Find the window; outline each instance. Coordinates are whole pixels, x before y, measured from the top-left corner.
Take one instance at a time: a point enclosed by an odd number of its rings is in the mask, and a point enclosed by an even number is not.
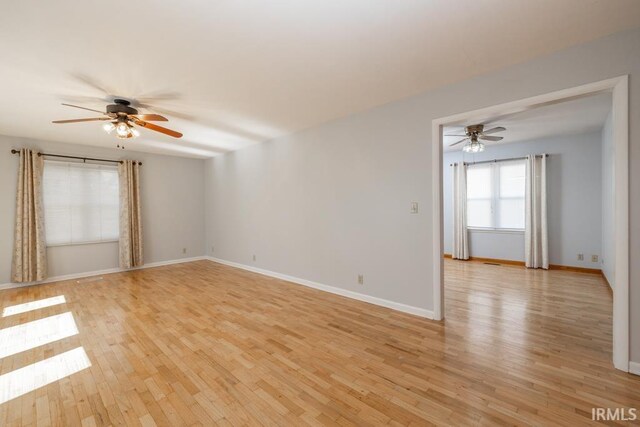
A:
[[[96,242],[113,241],[119,239],[119,181],[116,167],[92,164],[45,161],[43,180],[43,190],[46,240],[48,246],[64,245]]]
[[[474,228],[501,229],[524,229],[525,221],[525,160],[520,160],[498,162],[469,165],[467,171],[467,218],[468,226]]]

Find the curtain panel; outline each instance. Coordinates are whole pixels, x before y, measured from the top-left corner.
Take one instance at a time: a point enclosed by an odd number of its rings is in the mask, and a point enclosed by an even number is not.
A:
[[[42,186],[44,160],[36,151],[21,149],[20,151],[16,200],[15,228],[14,239],[14,249],[12,261],[12,281],[17,283],[45,280],[47,272]]]
[[[455,163],[453,166],[453,235],[452,259],[469,260],[467,221],[467,166],[463,163]]]
[[[140,193],[140,164],[135,161],[125,160],[118,165],[119,185],[119,195],[120,213],[119,262],[121,268],[130,268],[143,265],[143,247],[141,214]]]
[[[525,187],[525,265],[529,268],[540,268],[549,269],[548,250],[547,207],[546,174],[546,153],[540,156],[532,155],[527,156],[526,166]]]

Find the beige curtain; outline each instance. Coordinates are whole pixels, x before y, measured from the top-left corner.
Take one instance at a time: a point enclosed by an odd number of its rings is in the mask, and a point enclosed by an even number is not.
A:
[[[14,246],[12,265],[12,282],[28,282],[46,279],[46,247],[44,227],[43,199],[42,194],[43,159],[36,151],[21,149],[18,176],[16,203]]]
[[[525,196],[525,265],[529,268],[538,268],[549,269],[548,244],[547,209],[546,176],[546,153],[540,156],[532,155],[528,155],[526,163]]]
[[[141,216],[140,193],[140,164],[135,161],[125,160],[118,166],[119,178],[120,227],[119,250],[120,268],[130,268],[143,265],[143,249]]]

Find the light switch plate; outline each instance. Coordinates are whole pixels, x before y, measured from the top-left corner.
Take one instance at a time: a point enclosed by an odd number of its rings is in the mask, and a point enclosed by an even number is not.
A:
[[[410,211],[410,213],[415,214],[417,214],[419,211],[418,202],[411,202]]]

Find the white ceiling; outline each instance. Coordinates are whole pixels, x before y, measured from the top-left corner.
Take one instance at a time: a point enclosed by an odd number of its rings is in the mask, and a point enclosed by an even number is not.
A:
[[[477,121],[484,124],[486,129],[501,125],[507,130],[494,135],[504,137],[503,141],[497,142],[483,141],[488,147],[492,145],[537,140],[544,138],[557,136],[589,133],[602,129],[606,119],[612,108],[612,93],[603,93],[545,106],[510,115]],[[477,123],[470,119],[456,126],[448,126],[443,129],[443,151],[457,151],[462,149],[464,142],[451,148],[450,145],[460,140],[460,137],[446,136],[448,134],[464,134],[464,126]]]
[[[99,123],[52,125],[51,120],[92,116],[90,112],[59,106],[64,101],[101,109],[113,95],[143,100],[171,119],[167,126],[185,133],[180,141],[142,129],[143,136],[128,144],[129,149],[189,156],[208,157],[287,134],[433,88],[519,62],[640,24],[640,0],[457,0],[403,1],[373,0],[195,1],[54,1],[24,0],[4,2],[0,16],[0,134],[102,146],[115,146],[117,139],[101,131]]]

